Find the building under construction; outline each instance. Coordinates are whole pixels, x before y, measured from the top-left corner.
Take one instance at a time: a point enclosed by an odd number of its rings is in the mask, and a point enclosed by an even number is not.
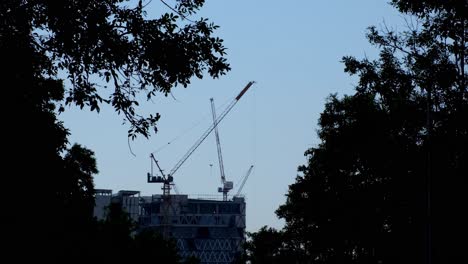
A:
[[[198,258],[201,263],[231,263],[242,254],[242,245],[245,240],[246,206],[244,197],[234,197],[226,201],[219,199],[218,200],[203,198],[192,199],[185,195],[162,195],[140,196],[138,191],[120,191],[115,194],[110,190],[96,190],[96,206],[94,212],[98,219],[104,218],[106,208],[112,203],[119,203],[132,219],[138,222],[140,229],[150,228],[175,241],[180,255],[184,259],[191,256]]]
[[[166,238],[170,238],[175,240],[180,256],[185,259],[192,256],[197,258],[203,263],[233,263],[242,253],[243,243],[245,239],[246,215],[246,204],[244,198],[240,196],[241,191],[253,168],[251,165],[241,183],[236,195],[228,200],[228,194],[233,188],[233,181],[227,181],[225,175],[218,129],[218,125],[251,86],[255,82],[249,82],[226,108],[217,117],[213,99],[211,98],[211,103],[213,123],[167,174],[162,169],[154,155],[150,154],[151,164],[151,170],[147,175],[147,182],[162,184],[162,194],[153,195],[148,197],[141,196],[139,191],[120,191],[114,195],[111,190],[97,190],[96,195],[96,201],[95,216],[102,219],[105,215],[105,208],[112,203],[119,203],[125,211],[129,213],[132,219],[139,223],[139,229],[145,229],[150,228],[160,233]],[[218,199],[196,198],[189,198],[188,195],[179,194],[174,183],[174,175],[183,164],[209,135],[213,130],[215,131],[218,159],[222,186],[218,188],[218,192],[222,193],[222,198]]]
[[[244,198],[236,197],[229,201],[225,201],[201,199],[189,199],[187,195],[173,195],[167,196],[155,195],[150,198],[145,200],[141,207],[140,224],[142,227],[155,229],[165,236],[175,239],[181,257],[185,258],[190,256],[194,256],[200,259],[201,263],[232,263],[242,252],[242,247],[245,237],[245,203]]]

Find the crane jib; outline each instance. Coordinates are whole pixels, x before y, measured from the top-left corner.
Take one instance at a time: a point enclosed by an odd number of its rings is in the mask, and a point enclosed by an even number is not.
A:
[[[229,112],[243,95],[255,82],[251,80],[246,86],[239,94],[227,107],[220,115],[214,123],[209,128],[199,139],[187,152],[177,163],[173,168],[168,175],[173,176],[175,173],[181,166],[198,147],[214,129],[222,120]]]
[[[254,82],[252,81],[250,82],[246,85],[246,86],[239,94],[239,95],[235,98],[237,102],[250,87]]]
[[[157,161],[151,153],[152,165],[154,161],[155,162],[162,176],[153,176],[153,172],[148,173],[148,182],[163,183],[163,195],[169,195],[170,190],[172,185],[178,194],[173,183],[173,177],[174,175],[182,165],[191,155],[206,138],[217,126],[222,120],[229,112],[239,100],[255,82],[251,80],[238,95],[226,108],[213,122],[213,123],[208,129],[195,143],[186,153],[176,164],[173,168],[168,174],[164,174]],[[214,112],[214,118],[216,115]]]

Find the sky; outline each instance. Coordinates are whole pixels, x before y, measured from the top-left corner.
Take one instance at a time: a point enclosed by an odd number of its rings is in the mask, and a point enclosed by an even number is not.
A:
[[[148,139],[142,137],[129,142],[127,138],[128,125],[111,107],[104,107],[99,114],[70,107],[59,117],[71,131],[70,143],[78,143],[94,151],[99,170],[94,180],[96,188],[117,190],[140,190],[142,195],[161,194],[161,185],[146,183],[146,176],[150,169],[150,152],[154,154],[166,172],[170,171],[189,149],[212,124],[210,98],[214,98],[219,115],[250,80],[256,82],[218,126],[227,180],[234,181],[234,191],[230,194],[236,194],[241,181],[250,166],[254,164],[254,169],[241,192],[246,197],[247,209],[247,231],[255,231],[265,225],[281,228],[285,222],[275,216],[275,210],[286,201],[287,187],[295,181],[298,166],[306,163],[304,152],[320,143],[317,134],[319,117],[324,108],[327,96],[333,93],[340,95],[352,94],[357,78],[346,75],[341,59],[345,56],[376,58],[379,51],[367,42],[365,36],[367,27],[374,25],[381,29],[384,25],[398,29],[403,28],[405,18],[384,0],[329,0],[325,1],[309,0],[280,1],[276,0],[208,0],[200,12],[190,17],[193,21],[205,16],[220,27],[214,34],[223,39],[227,50],[227,58],[232,70],[218,79],[212,79],[207,75],[201,80],[194,78],[188,88],[174,87],[171,96],[158,95],[150,102],[143,104],[141,111],[145,113],[160,113],[162,117],[158,124],[159,132]],[[218,195],[217,188],[221,186],[215,138],[213,132],[197,149],[175,174],[174,179],[180,192],[191,196]],[[158,1],[154,0],[147,7],[148,19],[170,10]]]

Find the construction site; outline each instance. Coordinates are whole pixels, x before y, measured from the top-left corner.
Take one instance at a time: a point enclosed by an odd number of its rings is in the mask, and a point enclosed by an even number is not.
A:
[[[150,171],[146,175],[147,183],[156,184],[161,184],[161,193],[147,196],[141,195],[140,191],[130,190],[121,190],[115,193],[108,189],[96,189],[94,215],[98,219],[105,219],[107,209],[110,204],[119,204],[122,208],[138,226],[138,230],[149,229],[155,230],[167,239],[173,239],[176,243],[179,254],[182,258],[195,257],[202,263],[233,263],[242,255],[245,239],[246,217],[246,203],[245,198],[242,194],[242,190],[254,167],[252,164],[239,182],[235,194],[229,194],[234,188],[234,183],[226,179],[222,154],[218,125],[255,82],[249,82],[223,111],[217,116],[213,98],[210,98],[213,122],[209,127],[189,149],[167,174],[163,170],[154,154],[150,153],[151,165]],[[213,131],[215,135],[221,186],[217,190],[218,195],[193,196],[179,193],[174,181],[176,173],[180,168]]]

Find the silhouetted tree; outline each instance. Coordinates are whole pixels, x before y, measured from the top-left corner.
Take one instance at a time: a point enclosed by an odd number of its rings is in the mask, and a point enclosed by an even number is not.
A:
[[[64,263],[74,260],[72,254],[65,262],[62,257],[68,254],[70,249],[80,251],[73,241],[77,239],[81,228],[88,225],[90,198],[92,183],[90,176],[94,172],[92,164],[83,165],[93,159],[85,149],[72,148],[66,155],[69,132],[57,118],[57,113],[64,110],[66,104],[75,104],[81,108],[88,107],[92,111],[98,111],[103,104],[109,104],[130,123],[129,136],[134,137],[138,134],[149,136],[160,115],[156,113],[145,116],[140,115],[137,108],[140,95],[150,99],[158,93],[169,94],[172,87],[177,85],[188,86],[192,77],[201,78],[206,72],[214,78],[229,71],[222,40],[212,35],[217,26],[202,18],[193,22],[183,17],[193,14],[203,5],[204,1],[177,1],[176,14],[163,12],[159,18],[147,19],[143,2],[139,1],[134,4],[123,0],[95,1],[66,0],[61,1],[31,0],[8,0],[0,2],[0,50],[1,66],[0,77],[4,93],[5,109],[4,123],[7,128],[6,171],[11,172],[4,180],[5,196],[15,201],[6,203],[7,222],[4,226],[5,239],[13,249],[28,250],[30,254],[14,254],[17,263],[22,257],[33,256],[37,262],[43,261]],[[77,228],[73,235],[68,233],[73,227]]]
[[[68,150],[63,160],[64,164],[64,168],[66,176],[61,178],[59,183],[60,187],[57,188],[60,192],[57,197],[64,207],[74,215],[73,218],[86,217],[92,217],[94,205],[94,190],[93,175],[98,173],[96,161],[94,156],[94,152],[85,148],[78,144],[74,144],[71,149]]]
[[[283,234],[275,229],[267,226],[263,226],[258,232],[248,233],[249,239],[246,243],[245,247],[247,252],[247,257],[248,261],[253,264],[262,263],[280,263],[280,254],[283,244]]]
[[[106,218],[98,222],[97,229],[96,239],[93,252],[97,262],[108,261],[114,263],[125,263],[130,261],[131,257],[135,257],[134,242],[132,236],[136,229],[136,226],[130,217],[128,213],[123,210],[121,204],[115,203],[111,203],[106,211]]]
[[[50,230],[57,229],[59,230],[61,238],[57,240],[60,242],[62,247],[61,254],[65,257],[64,261],[71,259],[77,259],[86,260],[85,256],[92,256],[93,249],[90,241],[93,237],[96,223],[93,215],[93,211],[95,203],[94,198],[94,189],[93,176],[98,172],[94,152],[83,147],[75,143],[67,152],[63,158],[64,168],[63,175],[54,182],[57,193],[55,198],[57,207],[54,210],[55,225]]]
[[[2,44],[9,41],[27,48],[38,60],[31,61],[41,67],[40,77],[56,78],[60,70],[66,75],[72,86],[67,87],[65,102],[98,111],[102,103],[111,104],[131,125],[129,135],[133,137],[138,133],[148,137],[150,128],[154,128],[159,117],[158,113],[143,117],[135,109],[139,105],[137,97],[141,92],[149,100],[158,93],[168,94],[173,86],[180,84],[186,87],[192,77],[201,78],[207,72],[213,77],[218,77],[230,69],[224,57],[225,51],[221,39],[212,36],[213,31],[218,27],[204,18],[194,21],[184,18],[193,14],[203,5],[204,1],[178,1],[175,8],[176,14],[163,12],[159,18],[147,19],[143,1],[138,1],[133,7],[121,0],[99,1],[47,1],[43,0],[29,1],[10,0],[1,2]],[[4,45],[6,58],[16,59],[21,55],[16,45]],[[113,91],[109,91],[94,81],[100,79],[112,87]],[[53,90],[48,84],[47,89]]]
[[[178,253],[176,245],[174,240],[169,239],[169,240],[164,239],[160,234],[153,230],[149,229],[145,229],[138,232],[135,236],[134,241],[135,255],[135,259],[142,262],[163,263],[181,263],[182,261]],[[195,263],[197,262],[188,262],[191,263]],[[195,261],[195,259],[191,260]]]
[[[467,1],[396,1],[392,4],[402,12],[410,14],[407,31],[395,32],[387,28],[380,31],[371,26],[367,36],[370,42],[380,48],[379,60],[374,61],[344,57],[345,71],[360,78],[355,93],[341,98],[334,94],[329,97],[319,121],[321,144],[306,151],[307,164],[299,168],[300,174],[287,193],[287,202],[277,210],[278,216],[286,220],[285,234],[289,237],[285,241],[307,257],[309,263],[429,263],[458,263],[463,260],[462,235],[466,229],[466,218],[462,212],[468,160],[468,96],[466,90],[466,53]]]
[[[135,262],[142,263],[198,263],[195,259],[191,259],[187,262],[183,262],[181,258],[178,254],[178,250],[174,241],[165,239],[156,231],[149,229],[139,229],[137,224],[131,218],[128,213],[123,210],[121,204],[116,203],[112,203],[107,209],[106,218],[98,222],[94,240],[90,241],[93,243],[92,256],[93,262],[100,263],[104,262],[121,263]]]

